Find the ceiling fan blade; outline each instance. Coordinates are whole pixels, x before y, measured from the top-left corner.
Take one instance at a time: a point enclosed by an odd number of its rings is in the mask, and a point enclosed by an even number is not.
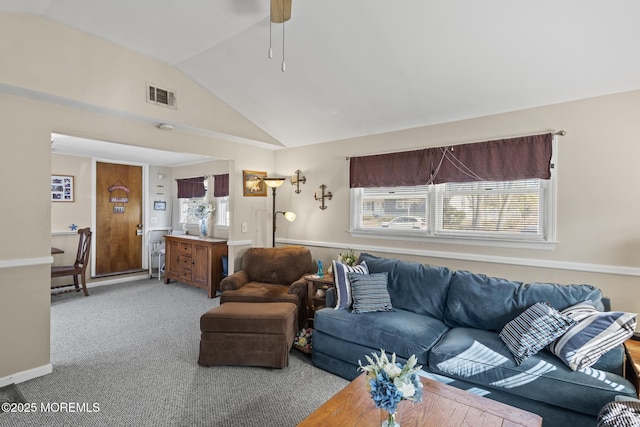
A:
[[[291,10],[292,0],[271,0],[271,22],[278,23],[282,23],[289,20],[291,17]]]

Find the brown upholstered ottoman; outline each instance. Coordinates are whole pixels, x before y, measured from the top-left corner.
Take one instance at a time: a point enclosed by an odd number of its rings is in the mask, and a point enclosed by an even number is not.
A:
[[[204,366],[232,365],[283,368],[288,365],[288,357],[297,329],[297,308],[295,304],[286,302],[260,303],[234,302],[227,302],[210,310],[201,316],[200,322],[201,336],[198,364]]]

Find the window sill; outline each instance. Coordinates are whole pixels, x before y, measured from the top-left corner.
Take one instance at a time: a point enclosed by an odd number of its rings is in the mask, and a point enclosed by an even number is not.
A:
[[[475,238],[469,237],[447,236],[429,236],[425,234],[420,235],[398,232],[388,232],[355,230],[348,231],[352,237],[367,238],[371,239],[405,241],[430,243],[475,246],[517,249],[543,250],[548,251],[554,250],[557,244],[557,241],[502,239],[486,237],[479,237]]]

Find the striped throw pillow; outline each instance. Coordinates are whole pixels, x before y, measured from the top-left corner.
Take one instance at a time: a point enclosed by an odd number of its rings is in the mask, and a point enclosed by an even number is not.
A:
[[[531,306],[520,315],[505,325],[499,335],[512,354],[517,365],[520,365],[523,361],[539,352],[539,351],[562,335],[572,326],[576,323],[574,320],[558,312],[557,310],[546,303],[537,303]]]
[[[334,284],[336,292],[336,301],[335,309],[350,309],[352,304],[351,287],[348,275],[349,272],[353,272],[363,274],[368,274],[369,272],[367,265],[363,260],[358,266],[350,266],[334,260],[332,263],[332,268],[334,279]]]
[[[393,311],[389,293],[387,288],[388,276],[387,272],[368,274],[348,273],[351,284],[353,297],[353,304],[352,313],[360,313],[386,311]]]
[[[600,357],[632,336],[637,323],[637,314],[622,312],[601,312],[597,310],[591,301],[586,301],[560,311],[565,315],[575,320],[577,324],[570,329],[566,334],[549,346],[549,350],[558,357],[574,371],[588,367],[596,363]]]

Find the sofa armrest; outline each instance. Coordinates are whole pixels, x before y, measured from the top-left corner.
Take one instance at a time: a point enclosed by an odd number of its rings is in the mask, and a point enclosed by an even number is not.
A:
[[[223,279],[220,283],[220,291],[232,290],[236,290],[240,288],[249,282],[249,278],[247,274],[246,274],[244,270],[239,271],[234,273],[230,275]]]
[[[297,295],[300,299],[300,301],[306,301],[307,297],[307,291],[308,287],[306,281],[303,276],[297,280],[292,283],[289,287],[288,293]]]
[[[336,300],[335,287],[331,287],[326,290],[326,299],[325,306],[327,307],[334,308],[336,304]]]
[[[614,373],[621,376],[624,376],[625,352],[624,344],[620,344],[601,356],[598,360],[592,367],[594,369]]]

